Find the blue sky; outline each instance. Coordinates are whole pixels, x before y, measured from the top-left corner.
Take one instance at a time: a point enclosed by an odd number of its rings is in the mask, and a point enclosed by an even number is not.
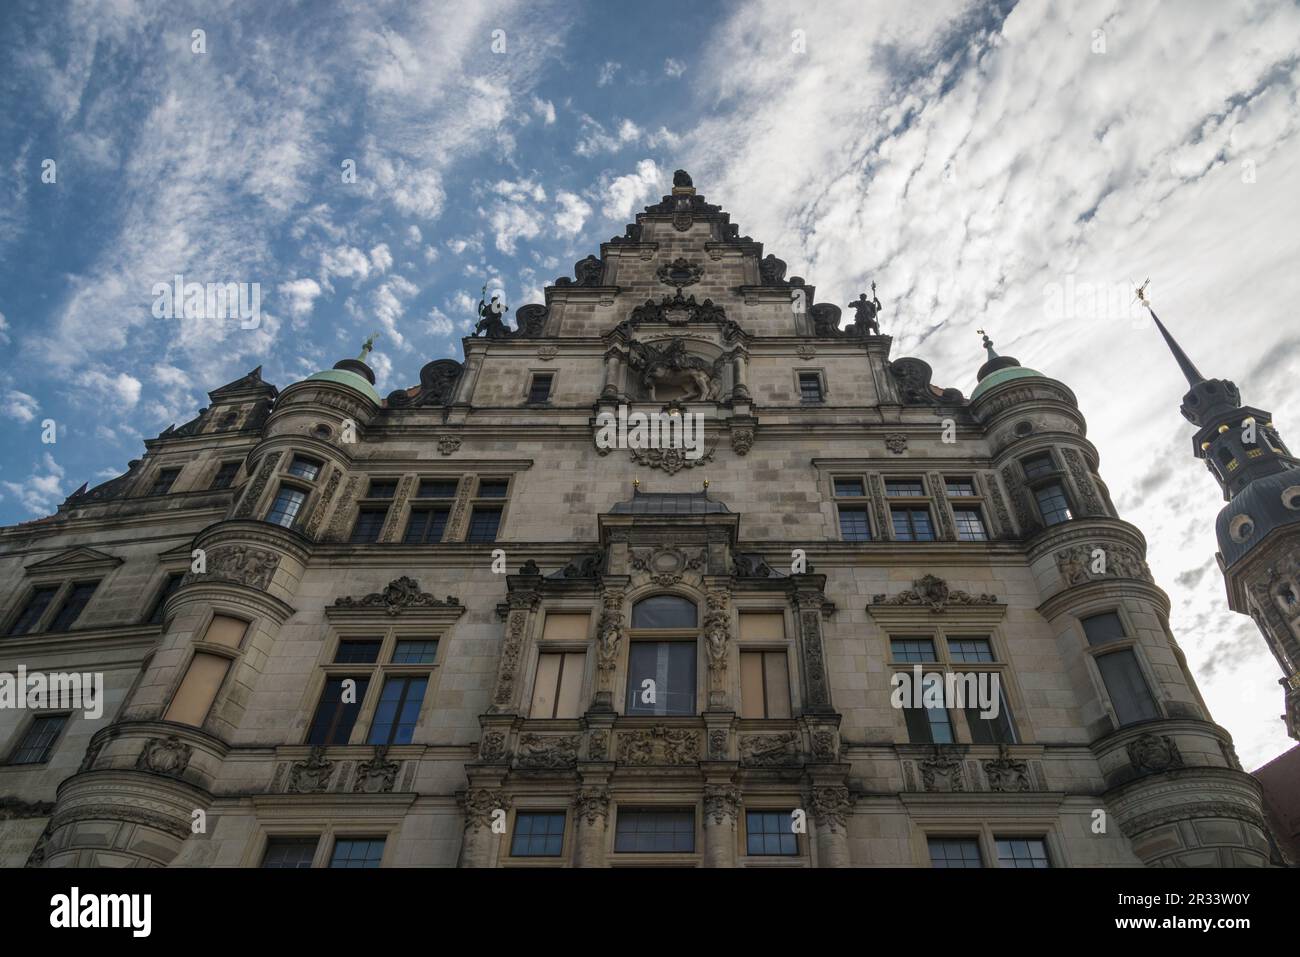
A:
[[[459,352],[482,282],[502,288],[511,306],[542,300],[542,289],[668,189],[673,168],[689,168],[700,191],[836,303],[877,282],[896,356],[916,354],[933,364],[937,383],[970,392],[982,354],[975,328],[986,327],[1003,350],[1075,389],[1120,511],[1148,535],[1152,568],[1174,600],[1173,626],[1211,706],[1251,766],[1284,749],[1276,668],[1249,620],[1228,612],[1213,557],[1217,487],[1189,451],[1190,428],[1176,412],[1184,384],[1126,290],[1149,274],[1155,305],[1206,373],[1236,379],[1247,402],[1272,410],[1283,436],[1300,443],[1295,326],[1288,309],[1300,293],[1299,10],[1289,1],[943,3],[755,0],[744,3],[156,3],[8,3],[0,28],[0,399],[0,522],[46,515],[74,488],[119,474],[146,438],[195,414],[209,390],[260,364],[279,386],[355,353],[366,334],[382,332],[372,359],[382,393],[414,383],[425,361]],[[153,286],[181,273],[190,281],[260,283],[261,324],[153,317]],[[58,423],[58,443],[40,442],[44,419]],[[356,183],[343,183],[343,161],[355,161]],[[41,182],[47,159],[56,162],[56,181]]]

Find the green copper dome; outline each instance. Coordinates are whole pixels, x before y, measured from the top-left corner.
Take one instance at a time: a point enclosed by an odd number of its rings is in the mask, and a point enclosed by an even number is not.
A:
[[[973,401],[996,386],[1010,380],[1027,377],[1042,377],[1042,373],[1030,368],[1018,366],[1012,366],[997,370],[980,380],[969,398]]]
[[[377,405],[381,405],[381,398],[372,384],[364,377],[358,373],[345,369],[336,368],[315,373],[308,377],[307,381],[320,380],[333,382],[350,388],[363,394]]]

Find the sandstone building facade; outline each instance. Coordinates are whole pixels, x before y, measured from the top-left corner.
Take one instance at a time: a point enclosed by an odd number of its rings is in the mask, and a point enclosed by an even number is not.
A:
[[[73,494],[52,517],[0,530],[0,672],[103,673],[104,715],[0,708],[0,864],[7,866],[1148,866],[1267,865],[1270,853],[1258,788],[1207,711],[1168,625],[1169,599],[1150,578],[1142,533],[1117,516],[1071,389],[992,350],[971,396],[934,386],[925,361],[892,355],[872,302],[859,300],[851,323],[678,175],[673,191],[506,324],[489,309],[459,360],[429,362],[416,385],[381,398],[363,356],[278,390],[255,372],[218,389],[197,419],[159,435],[123,477]],[[893,707],[891,676],[922,671],[998,676],[997,718],[968,707]],[[704,416],[702,449],[600,447],[597,421],[620,410]]]

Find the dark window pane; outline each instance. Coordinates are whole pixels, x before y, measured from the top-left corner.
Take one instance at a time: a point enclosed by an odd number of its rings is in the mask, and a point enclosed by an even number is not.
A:
[[[152,486],[147,494],[152,495],[162,495],[168,493],[178,476],[181,470],[174,468],[161,470],[156,477]]]
[[[437,509],[412,509],[403,541],[407,544],[436,544],[442,540],[450,513],[447,507]]]
[[[853,508],[841,506],[839,510],[840,529],[844,541],[871,541],[871,534],[867,510],[865,507]]]
[[[895,661],[912,662],[933,662],[937,661],[933,640],[929,638],[891,638],[890,642],[891,654]]]
[[[562,851],[566,816],[565,812],[520,812],[516,816],[510,854],[517,857],[534,856],[559,856]]]
[[[1102,645],[1127,638],[1121,619],[1116,612],[1106,612],[1084,618],[1082,623],[1087,639],[1091,645]]]
[[[350,543],[371,543],[378,542],[383,529],[388,512],[386,508],[376,509],[364,508],[359,511],[350,539]]]
[[[1050,869],[1050,864],[1045,841],[1040,838],[995,838],[1000,867]]]
[[[41,586],[34,589],[25,606],[15,620],[8,633],[14,636],[28,633],[35,628],[59,590],[59,586]]]
[[[368,739],[369,744],[395,745],[410,744],[423,700],[427,683],[427,676],[413,677],[389,677],[385,683]]]
[[[349,701],[344,702],[344,677],[332,677],[327,680],[312,723],[307,743],[315,745],[347,744],[368,687],[369,678],[364,675],[350,678],[355,682],[355,695],[348,693]]]
[[[1022,467],[1027,478],[1034,478],[1055,472],[1055,466],[1050,453],[1044,453],[1027,458],[1022,461]]]
[[[964,709],[973,744],[1012,744],[1018,741],[1009,706],[1004,695],[999,689],[997,717],[981,718],[981,709],[977,703]]]
[[[335,843],[329,867],[334,868],[355,869],[378,868],[381,862],[385,845],[385,838],[338,838]]]
[[[376,640],[353,640],[345,639],[340,641],[334,661],[338,663],[374,663],[378,661],[381,642]]]
[[[8,762],[15,765],[45,763],[51,755],[55,742],[67,721],[68,715],[40,715],[35,717]]]
[[[955,520],[958,539],[962,541],[986,541],[988,537],[979,508],[954,508],[953,512]]]
[[[434,640],[415,639],[397,641],[391,663],[398,664],[431,664],[435,661],[438,642]]]
[[[936,868],[983,868],[977,838],[948,838],[930,837],[928,843],[932,866]]]
[[[981,662],[991,662],[995,660],[989,639],[980,637],[954,637],[948,639],[949,654],[953,661],[966,663]]]
[[[63,632],[69,630],[79,617],[97,588],[98,582],[87,582],[74,584],[47,629],[48,632]]]
[[[224,489],[231,486],[239,470],[240,466],[240,462],[226,462],[221,465],[216,474],[211,485],[211,489]]]
[[[507,497],[509,481],[504,479],[485,479],[480,481],[477,495],[481,498],[503,498]]]
[[[315,480],[321,467],[321,462],[298,456],[294,456],[288,469],[288,474],[300,477],[309,481]]]
[[[694,851],[694,815],[692,810],[619,809],[617,817],[615,851],[621,853],[689,853]]]
[[[1132,650],[1126,649],[1099,656],[1096,661],[1117,717],[1121,726],[1158,717],[1159,713]]]
[[[958,479],[948,478],[945,483],[947,495],[951,497],[974,497],[976,493],[972,479],[964,478]]]
[[[392,498],[395,494],[397,487],[397,480],[393,479],[380,479],[370,481],[367,496],[369,498]]]
[[[306,497],[303,491],[289,487],[282,487],[277,494],[266,519],[270,523],[289,528],[293,526]]]
[[[288,869],[310,869],[319,840],[317,836],[309,837],[273,837],[269,839],[262,863],[262,868]]]
[[[862,479],[853,478],[835,478],[834,483],[835,495],[838,497],[862,497],[866,494]]]
[[[885,485],[887,496],[908,497],[919,497],[925,495],[923,483],[918,479],[887,479]]]
[[[934,541],[935,537],[928,508],[892,507],[891,514],[896,539],[902,541]]]
[[[799,854],[797,837],[793,830],[793,819],[790,811],[746,811],[746,833],[747,855],[776,855],[791,856]]]
[[[458,479],[425,479],[420,481],[416,498],[454,498],[457,492],[458,484]]]
[[[946,744],[955,742],[950,716],[945,708],[906,707],[903,709],[910,743],[923,743]],[[927,673],[922,678],[923,688],[943,683],[942,675],[935,673]]]
[[[820,376],[815,373],[800,373],[799,382],[801,397],[802,401],[819,402],[823,400],[823,393]]]
[[[697,610],[695,605],[687,599],[669,595],[656,595],[637,602],[633,609],[632,620],[632,628],[695,628],[697,623]]]
[[[1072,515],[1068,499],[1063,489],[1059,483],[1051,483],[1034,490],[1034,494],[1045,524],[1054,525],[1070,520]]]
[[[626,715],[696,715],[696,642],[662,642],[634,641],[630,646]]]
[[[475,507],[472,513],[466,538],[467,542],[495,542],[498,533],[502,512],[499,507],[493,508]]]
[[[538,374],[533,377],[528,398],[529,403],[538,403],[547,401],[550,395],[552,380],[551,374]]]
[[[167,600],[179,587],[184,577],[185,572],[175,572],[168,575],[166,579],[148,620],[151,624],[162,624],[164,607]]]

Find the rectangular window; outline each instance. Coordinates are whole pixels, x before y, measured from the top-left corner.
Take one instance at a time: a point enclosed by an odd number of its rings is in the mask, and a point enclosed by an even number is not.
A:
[[[974,486],[973,480],[969,478],[948,478],[945,482],[946,493],[950,497],[976,497],[976,492]]]
[[[502,514],[501,507],[479,507],[473,509],[466,538],[467,542],[487,543],[496,541]]]
[[[694,812],[690,809],[628,809],[620,808],[617,815],[615,851],[619,853],[692,853],[695,848]]]
[[[933,868],[982,868],[983,864],[977,839],[972,837],[929,837],[928,844],[931,862]]]
[[[1105,612],[1082,619],[1082,624],[1089,643],[1094,646],[1102,645],[1127,638],[1122,621],[1116,612]]]
[[[58,611],[50,623],[46,630],[51,633],[68,631],[81,615],[97,587],[99,582],[85,582],[73,584]]]
[[[170,468],[161,470],[155,478],[153,484],[149,490],[148,495],[164,495],[169,493],[180,473],[180,468]]]
[[[215,615],[206,629],[203,640],[224,646],[233,649],[238,649],[241,645],[249,624],[243,620],[221,615]]]
[[[800,373],[798,378],[802,402],[814,402],[818,403],[823,401],[823,389],[820,374],[815,373]]]
[[[385,745],[410,744],[419,715],[428,681],[428,676],[394,676],[386,679],[367,743]]]
[[[585,661],[585,652],[547,653],[539,655],[530,716],[534,718],[577,718],[582,712],[581,691]]]
[[[842,539],[846,541],[871,541],[871,533],[867,507],[858,507],[840,506],[838,510],[840,527]]]
[[[992,650],[990,640],[984,637],[965,637],[951,636],[948,640],[949,654],[953,661],[964,663],[991,662],[996,660]]]
[[[587,641],[590,617],[587,613],[563,613],[549,612],[546,617],[542,637],[543,641],[563,640],[580,641]]]
[[[935,541],[932,522],[928,508],[904,507],[895,506],[891,508],[891,513],[895,539],[901,541]]]
[[[747,854],[753,856],[797,856],[799,852],[797,837],[794,833],[792,811],[746,811],[746,836]]]
[[[999,867],[1047,869],[1051,867],[1045,840],[1041,838],[1009,838],[995,837]]]
[[[55,585],[35,587],[24,608],[14,621],[8,633],[11,637],[29,633],[36,628],[61,586]]]
[[[378,661],[381,645],[380,641],[374,640],[342,639],[339,644],[334,660],[335,663],[346,664],[354,663],[361,664],[374,663]]]
[[[696,643],[692,641],[663,642],[645,641],[632,641],[629,653],[628,686],[626,715],[696,715]]]
[[[927,637],[917,638],[890,638],[890,649],[893,660],[899,662],[915,662],[924,663],[938,661],[933,640]]]
[[[1050,453],[1044,453],[1023,459],[1021,465],[1027,479],[1031,479],[1055,473],[1055,466]]]
[[[421,479],[415,498],[424,499],[436,498],[449,499],[453,498],[457,495],[458,479]]]
[[[161,591],[156,599],[148,620],[152,624],[162,624],[164,607],[167,600],[179,587],[185,576],[185,572],[175,572],[167,575]]]
[[[385,846],[385,838],[340,838],[336,840],[330,862],[330,868],[355,869],[379,868],[381,863]]]
[[[863,480],[859,478],[836,478],[834,481],[834,494],[838,497],[865,497],[865,490]]]
[[[370,680],[368,676],[340,677],[327,678],[309,733],[307,743],[313,745],[340,745],[348,743]],[[355,682],[355,687],[344,685],[345,681]]]
[[[449,507],[428,509],[412,508],[403,540],[405,544],[436,544],[442,541],[451,511]]]
[[[566,816],[565,812],[520,812],[516,814],[510,853],[511,857],[558,857],[562,852]]]
[[[960,541],[987,541],[988,537],[979,508],[975,507],[954,507],[953,512],[956,526],[957,536]]]
[[[319,836],[299,837],[270,837],[260,867],[271,869],[307,869],[311,867],[319,841]]]
[[[388,508],[362,508],[359,512],[350,537],[350,543],[374,543],[379,541],[388,512]]]
[[[528,398],[528,403],[545,403],[550,397],[553,378],[552,374],[546,373],[539,373],[534,375],[530,386]]]
[[[509,484],[509,479],[482,479],[479,483],[477,497],[482,498],[506,498]]]
[[[52,753],[55,743],[67,722],[68,714],[58,715],[37,715],[28,727],[23,737],[9,758],[9,764],[16,765],[43,764],[48,761]]]
[[[787,655],[785,651],[744,651],[740,653],[741,673],[741,700],[740,717],[745,718],[789,718],[791,714]]]
[[[203,724],[231,665],[231,658],[198,651],[194,656],[164,717],[167,721],[173,721],[199,727]]]
[[[923,497],[925,493],[923,484],[920,479],[886,479],[885,484],[886,495],[892,497]]]
[[[397,641],[392,658],[392,664],[431,664],[435,661],[438,643],[436,639],[412,639]]]
[[[1072,515],[1068,499],[1063,488],[1059,483],[1053,482],[1035,489],[1034,494],[1045,524],[1050,526],[1070,520]]]
[[[240,469],[240,461],[222,463],[214,477],[210,487],[213,490],[229,488],[233,483]]]
[[[375,479],[370,481],[366,498],[377,498],[390,499],[394,497],[397,489],[398,481],[395,479]]]
[[[1159,713],[1149,688],[1143,677],[1134,653],[1130,648],[1097,656],[1096,661],[1119,723],[1125,725],[1158,717]]]
[[[267,522],[288,528],[292,528],[306,498],[306,493],[301,490],[283,485],[279,490],[266,518]]]
[[[910,743],[919,744],[949,744],[955,742],[950,716],[944,707],[923,707],[907,707],[903,709]],[[936,684],[943,686],[943,676],[936,673],[927,673],[922,678],[923,690]],[[931,690],[930,695],[936,694]]]
[[[295,455],[292,460],[287,470],[288,474],[302,478],[308,481],[314,481],[318,476],[322,463],[312,459]]]
[[[1016,744],[1018,740],[1010,709],[1003,691],[999,687],[998,698],[998,713],[996,717],[985,718],[981,716],[981,709],[978,703],[968,702],[964,710],[973,744]]]

